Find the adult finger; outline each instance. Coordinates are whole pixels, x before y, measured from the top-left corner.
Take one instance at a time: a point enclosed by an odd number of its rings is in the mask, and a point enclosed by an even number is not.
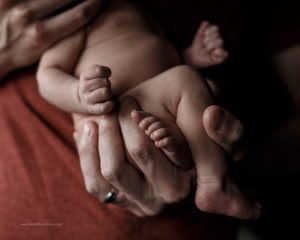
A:
[[[164,199],[165,202],[170,203],[174,203],[184,199],[188,196],[191,190],[191,178],[187,171],[182,171],[172,164],[160,150],[154,146],[153,142],[141,131],[135,122],[131,118],[131,114],[132,110],[141,110],[134,98],[128,96],[122,99],[119,115],[119,119],[122,132],[129,159],[135,163],[144,174],[146,178],[160,197]]]
[[[45,0],[31,1],[33,0],[29,1],[24,1],[16,6],[13,10],[14,14],[18,15],[23,18],[26,18],[27,20],[31,20],[44,18],[52,14],[56,11],[69,4],[75,0],[54,0],[50,1]]]
[[[99,129],[99,150],[101,161],[101,172],[104,178],[125,195],[128,200],[136,204],[147,215],[155,215],[160,211],[163,205],[162,199],[154,197],[150,187],[144,180],[139,173],[136,168],[126,161],[123,148],[123,144],[120,133],[118,118],[116,113],[113,113],[102,116],[98,119]]]
[[[95,196],[103,203],[108,192],[112,189],[112,185],[101,175],[99,156],[97,149],[97,143],[98,139],[97,130],[97,126],[90,122],[84,124],[83,131],[82,133],[77,132],[74,134],[78,149],[80,160],[80,164],[83,175],[86,188],[89,193]],[[117,190],[117,196],[113,203],[113,204],[126,209],[138,216],[145,216],[145,213],[133,202],[129,201],[125,195],[125,194]]]
[[[104,178],[119,190],[124,192],[133,199],[138,199],[143,197],[146,191],[146,187],[142,179],[134,168],[129,163],[125,162],[125,158],[122,139],[121,138],[119,129],[119,125],[116,113],[112,113],[99,117],[98,121],[99,127],[99,152],[101,160],[101,172]]]
[[[205,109],[203,116],[203,122],[205,130],[209,137],[219,145],[225,149],[228,154],[232,154],[233,160],[239,160],[243,155],[243,149],[241,146],[241,141],[243,134],[243,126],[241,122],[232,114],[226,110],[216,105],[212,105]]]
[[[77,133],[78,135],[76,136],[78,151],[80,159],[80,165],[83,175],[86,188],[88,192],[92,194],[97,196],[101,196],[103,202],[106,193],[111,189],[111,185],[101,176],[100,168],[100,164],[99,157],[97,149],[97,127],[92,123],[85,123],[82,133]]]

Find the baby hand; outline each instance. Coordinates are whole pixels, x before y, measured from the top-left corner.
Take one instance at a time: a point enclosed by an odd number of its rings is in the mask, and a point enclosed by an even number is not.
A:
[[[211,25],[209,22],[205,21],[201,23],[190,47],[187,48],[184,52],[184,56],[186,63],[190,64],[195,67],[200,68],[204,68],[214,66],[220,64],[224,62],[228,56],[228,52],[224,48],[224,42],[220,35],[219,28],[215,25]]]
[[[91,114],[106,114],[113,110],[114,106],[114,102],[111,100],[112,96],[111,84],[108,78],[111,76],[111,70],[107,67],[95,65],[80,75],[78,91],[78,95],[81,103],[86,111]]]

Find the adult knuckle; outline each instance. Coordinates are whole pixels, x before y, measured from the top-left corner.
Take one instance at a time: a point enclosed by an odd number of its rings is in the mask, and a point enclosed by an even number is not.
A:
[[[91,8],[88,6],[84,7],[83,7],[79,9],[75,15],[76,20],[81,24],[84,24],[85,23],[90,19],[91,15]]]
[[[86,183],[86,191],[92,195],[98,197],[99,195],[99,190],[98,186],[94,183],[93,182],[90,182]]]
[[[142,144],[136,144],[136,145],[132,147],[128,150],[133,159],[143,165],[147,165],[150,161],[151,157],[151,149],[150,151],[149,147],[145,146]]]
[[[29,23],[29,22],[31,18],[32,12],[30,8],[30,7],[25,4],[21,4],[13,8],[11,13],[10,20],[14,25],[23,26]]]
[[[143,211],[146,216],[156,216],[161,213],[164,208],[165,204],[165,202],[161,202],[153,199],[148,205],[143,206]]]
[[[118,183],[120,181],[121,175],[121,169],[117,167],[104,167],[106,168],[101,168],[101,173],[102,175],[108,182],[113,183]]]
[[[145,214],[145,215],[150,217],[158,215],[161,211],[161,209],[156,207],[146,207],[148,208],[144,208],[143,211]]]
[[[113,125],[110,117],[108,116],[102,115],[104,116],[99,117],[98,126],[99,134],[106,134],[107,132],[111,132],[112,128],[113,130]]]
[[[84,157],[87,156],[90,150],[90,146],[88,142],[87,141],[79,140],[78,150],[77,150],[80,157]]]
[[[33,47],[39,47],[43,44],[45,40],[45,36],[44,25],[42,22],[37,22],[33,24],[32,24],[28,29],[27,33],[28,39]]]
[[[182,201],[188,197],[190,193],[190,187],[188,187],[179,189],[177,188],[171,189],[163,194],[163,199],[164,199],[166,203],[170,204],[177,203]]]
[[[144,210],[145,215],[149,217],[155,216],[159,213],[158,212],[152,209],[146,209],[148,210]]]

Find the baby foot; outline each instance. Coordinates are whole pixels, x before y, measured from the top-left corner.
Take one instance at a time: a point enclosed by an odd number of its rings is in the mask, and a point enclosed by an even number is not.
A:
[[[169,123],[163,121],[146,112],[133,110],[131,114],[132,119],[137,123],[140,129],[144,131],[147,136],[154,141],[156,147],[160,148],[167,156],[170,160],[180,167],[185,169],[189,169],[192,165],[192,161],[191,154],[185,139],[181,132],[176,125]]]
[[[261,215],[261,211],[262,207],[258,202],[253,202],[249,199],[246,196],[230,178],[226,176],[221,179],[216,176],[206,176],[202,178],[198,176],[197,184],[198,183],[196,194],[195,197],[195,202],[198,208],[203,211],[206,212],[222,214],[240,219],[249,220],[255,220]]]
[[[193,66],[199,68],[204,68],[209,67],[223,63],[228,56],[228,52],[223,48],[224,42],[220,35],[219,28],[215,25],[211,25],[209,22],[205,21],[201,23],[190,47],[187,48],[184,52],[184,58],[187,64],[191,64]]]
[[[111,100],[112,96],[111,84],[108,78],[111,76],[111,72],[109,68],[103,66],[95,65],[89,69],[81,74],[79,81],[78,93],[79,99],[85,111],[91,114],[104,114],[108,113],[112,110],[114,106],[114,102]]]

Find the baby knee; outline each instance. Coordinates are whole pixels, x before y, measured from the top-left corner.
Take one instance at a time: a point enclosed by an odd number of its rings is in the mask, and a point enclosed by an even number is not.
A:
[[[195,69],[188,65],[179,65],[174,67],[169,70],[169,73],[172,77],[172,82],[173,80],[175,84],[176,83],[180,84],[181,87],[183,87],[187,85],[193,85],[194,83],[198,84],[202,82],[204,83],[204,79],[200,73]]]

